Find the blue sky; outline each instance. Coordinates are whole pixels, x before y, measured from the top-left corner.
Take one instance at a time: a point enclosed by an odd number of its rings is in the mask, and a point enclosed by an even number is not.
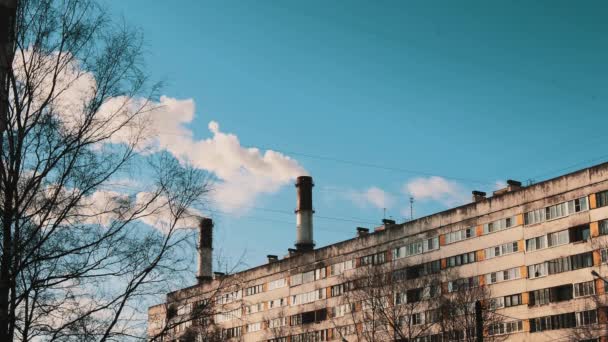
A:
[[[408,211],[408,193],[416,192],[415,214],[418,218],[467,200],[472,189],[494,191],[497,181],[533,179],[537,181],[607,160],[605,128],[608,122],[608,3],[604,1],[505,1],[501,2],[475,1],[192,1],[106,0],[113,14],[140,28],[145,35],[147,67],[153,80],[164,80],[162,95],[192,104],[194,117],[183,121],[183,130],[191,133],[193,142],[212,138],[221,132],[233,134],[243,146],[274,150],[292,158],[315,178],[315,237],[318,247],[355,236],[355,226],[372,226],[382,220],[384,206],[388,215],[402,222]],[[250,267],[264,262],[266,254],[284,255],[295,239],[295,187],[285,179],[273,183],[273,192],[250,194],[241,205],[227,210],[215,202],[212,208],[217,230],[216,252],[235,261],[242,253]]]

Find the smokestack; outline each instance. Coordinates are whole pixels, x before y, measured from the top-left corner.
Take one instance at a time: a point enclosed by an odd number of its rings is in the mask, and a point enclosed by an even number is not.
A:
[[[209,281],[213,279],[212,264],[212,249],[213,221],[209,218],[202,218],[199,224],[199,232],[198,255],[198,264],[197,279],[199,284]]]
[[[298,177],[295,185],[297,189],[297,207],[295,211],[297,223],[296,232],[296,240],[295,247],[300,252],[313,250],[314,246],[313,235],[313,215],[314,211],[312,207],[312,187],[314,186],[312,178],[313,177],[307,176]]]

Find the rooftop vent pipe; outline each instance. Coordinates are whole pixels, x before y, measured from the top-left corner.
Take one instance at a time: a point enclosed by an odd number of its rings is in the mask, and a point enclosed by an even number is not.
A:
[[[358,227],[357,228],[357,236],[360,237],[368,235],[369,231],[369,229],[368,228]]]
[[[507,180],[507,187],[509,192],[521,189],[522,187],[522,183],[518,181],[512,180]]]
[[[296,241],[295,246],[298,252],[311,251],[315,246],[313,238],[313,215],[314,211],[312,205],[312,189],[314,185],[312,177],[308,176],[299,176],[295,185],[297,189],[297,207],[295,211],[297,224],[296,229]]]
[[[273,263],[278,261],[278,256],[276,255],[267,255],[268,263]]]
[[[478,202],[483,200],[486,199],[486,193],[481,191],[472,191],[472,198],[473,202]]]
[[[209,218],[201,218],[199,225],[198,257],[198,268],[196,277],[199,284],[213,279],[212,264],[212,245],[213,221]]]

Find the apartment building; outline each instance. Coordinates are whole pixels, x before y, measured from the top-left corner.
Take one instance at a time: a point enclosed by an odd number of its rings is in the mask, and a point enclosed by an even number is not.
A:
[[[471,288],[483,288],[488,298],[471,298],[472,306],[478,300],[502,320],[484,326],[482,334],[488,339],[499,336],[510,341],[607,341],[605,294],[608,290],[604,277],[608,277],[608,164],[602,164],[528,186],[513,181],[487,198],[483,192],[475,191],[471,203],[415,220],[399,224],[386,220],[384,225],[373,230],[358,228],[354,238],[316,249],[313,241],[312,178],[298,177],[296,245],[284,258],[269,255],[269,263],[231,275],[211,274],[211,221],[207,219],[201,226],[198,285],[167,294],[166,303],[149,308],[148,335],[165,341],[206,340],[196,334],[196,326],[216,326],[223,340],[287,342],[322,341],[359,341],[369,322],[356,320],[370,305],[345,301],[343,297],[357,285],[355,280],[367,271],[390,265],[392,280],[407,283],[437,274],[441,283],[387,298],[390,306],[399,306],[406,302],[430,302],[429,306],[419,312],[408,312],[407,325],[426,324],[429,328],[409,339],[393,337],[389,340],[434,341],[457,341],[477,332],[467,330],[447,332],[434,322],[431,308],[435,294],[448,295]],[[211,311],[196,309],[201,306],[216,308]]]

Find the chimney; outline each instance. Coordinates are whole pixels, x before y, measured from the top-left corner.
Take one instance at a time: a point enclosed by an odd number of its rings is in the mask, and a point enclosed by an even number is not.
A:
[[[481,191],[472,191],[472,198],[473,202],[478,202],[483,200],[486,199],[486,193]]]
[[[369,228],[357,227],[357,237],[362,237],[368,235],[369,231]]]
[[[296,229],[296,241],[295,246],[298,252],[312,251],[315,245],[313,238],[313,215],[314,211],[312,205],[312,189],[314,185],[311,176],[299,176],[295,185],[297,189],[297,207],[295,211],[297,224]]]
[[[518,181],[512,180],[507,180],[507,186],[504,188],[495,191],[493,192],[494,196],[501,195],[514,191],[518,190],[522,188],[522,183]]]
[[[522,183],[518,181],[512,180],[507,180],[507,187],[509,192],[521,189],[522,187]]]
[[[278,261],[278,256],[276,255],[267,255],[268,263],[273,263]]]
[[[199,284],[209,281],[213,279],[212,264],[212,249],[213,221],[209,218],[201,218],[199,225],[199,232],[198,255],[198,264],[197,279]]]

